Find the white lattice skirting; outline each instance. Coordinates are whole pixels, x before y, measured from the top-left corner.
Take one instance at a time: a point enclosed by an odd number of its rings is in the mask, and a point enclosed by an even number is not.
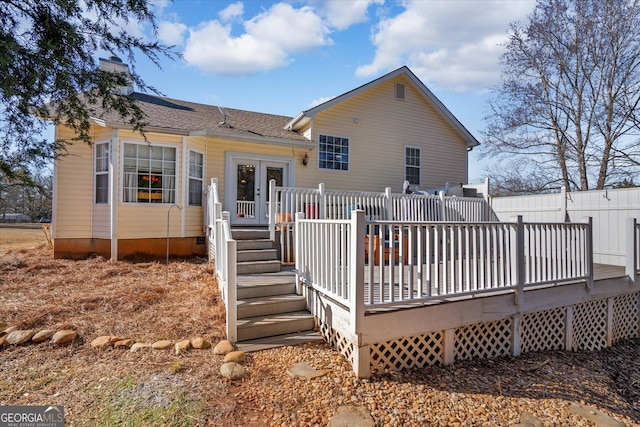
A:
[[[620,340],[639,336],[640,306],[640,293],[629,294],[531,313],[490,322],[468,325],[445,331],[432,331],[421,334],[373,344],[369,346],[369,359],[371,368],[375,370],[387,369],[398,370],[450,363],[473,358],[492,358],[511,355],[516,356],[522,353],[553,350],[592,351],[606,347]],[[353,363],[356,345],[326,324],[321,324],[320,330],[326,341]]]

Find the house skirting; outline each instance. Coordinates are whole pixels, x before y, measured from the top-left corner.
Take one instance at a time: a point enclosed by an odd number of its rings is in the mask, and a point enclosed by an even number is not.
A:
[[[373,372],[387,369],[394,370],[417,368],[432,365],[446,365],[472,358],[491,358],[505,356],[517,356],[530,352],[557,350],[574,351],[594,351],[610,346],[621,340],[640,336],[640,290],[638,284],[630,284],[628,278],[597,281],[592,292],[579,284],[528,290],[523,306],[515,306],[513,295],[500,295],[436,304],[414,309],[365,314],[362,330],[358,334],[352,331],[343,307],[313,292],[307,293],[311,309],[318,318],[319,328],[325,340],[349,360],[358,376],[367,377]]]
[[[109,258],[111,254],[111,240],[94,238],[55,238],[54,243],[54,258],[84,259],[94,254]],[[165,258],[167,251],[167,238],[146,238],[142,239],[118,239],[118,259],[122,259],[128,256],[143,255],[160,258]],[[174,256],[206,256],[205,237],[189,237],[185,238],[169,238],[169,255]]]

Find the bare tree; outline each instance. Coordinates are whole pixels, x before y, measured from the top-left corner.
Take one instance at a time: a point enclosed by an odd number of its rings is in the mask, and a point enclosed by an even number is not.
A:
[[[640,22],[640,2],[625,0],[539,0],[527,24],[511,23],[511,34],[501,58],[502,79],[494,94],[485,130],[484,154],[503,156],[521,156],[529,160],[528,170],[535,170],[537,175],[559,176],[562,184],[569,190],[601,189],[632,176],[638,169],[640,157],[638,146],[639,124],[636,108],[640,100]]]

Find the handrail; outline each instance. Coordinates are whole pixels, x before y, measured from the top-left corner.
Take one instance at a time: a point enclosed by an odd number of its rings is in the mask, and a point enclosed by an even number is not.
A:
[[[237,248],[236,241],[232,238],[229,212],[223,212],[218,193],[218,182],[217,178],[212,178],[211,184],[207,190],[207,207],[205,217],[205,223],[209,245],[209,261],[213,262],[214,270],[218,284],[226,309],[226,327],[227,339],[232,342],[237,342]]]
[[[521,216],[516,222],[365,221],[365,211],[355,210],[350,220],[305,219],[303,213],[296,216],[296,266],[300,280],[317,291],[355,311],[359,303],[366,309],[445,298],[478,295],[489,292],[510,291],[516,295],[516,302],[521,303],[526,287],[581,281],[591,286],[593,279],[593,264],[591,238],[592,223],[524,223]],[[362,273],[362,280],[354,284],[354,269]],[[353,255],[362,254],[362,262],[357,262]],[[353,299],[360,290],[363,298]],[[354,241],[354,234],[362,237]]]
[[[489,219],[489,208],[485,198],[477,198],[453,196],[446,196],[441,192],[439,196],[426,194],[400,194],[392,193],[389,187],[383,192],[347,191],[326,189],[323,182],[316,188],[277,187],[274,180],[270,180],[269,189],[269,228],[271,232],[271,239],[275,241],[275,233],[278,227],[292,223],[296,213],[303,212],[307,219],[349,219],[353,210],[360,209],[365,211],[366,220],[429,221],[485,221]]]

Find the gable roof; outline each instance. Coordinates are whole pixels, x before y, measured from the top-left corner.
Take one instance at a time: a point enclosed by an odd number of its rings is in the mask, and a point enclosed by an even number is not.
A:
[[[135,99],[138,105],[146,115],[146,131],[166,133],[181,135],[199,135],[216,136],[247,141],[281,144],[308,145],[311,141],[295,131],[285,129],[285,125],[290,121],[291,117],[240,110],[196,103],[135,92],[128,96]],[[99,111],[92,119],[96,125],[123,129],[132,128],[115,112]]]
[[[310,109],[303,111],[289,122],[286,125],[286,129],[296,131],[300,130],[312,119],[319,113],[368,90],[376,86],[393,79],[400,75],[404,75],[409,78],[424,96],[425,100],[440,114],[442,118],[452,126],[466,142],[467,147],[474,147],[480,144],[479,142],[458,120],[444,105],[413,73],[407,66],[403,66],[395,70],[370,82]]]

